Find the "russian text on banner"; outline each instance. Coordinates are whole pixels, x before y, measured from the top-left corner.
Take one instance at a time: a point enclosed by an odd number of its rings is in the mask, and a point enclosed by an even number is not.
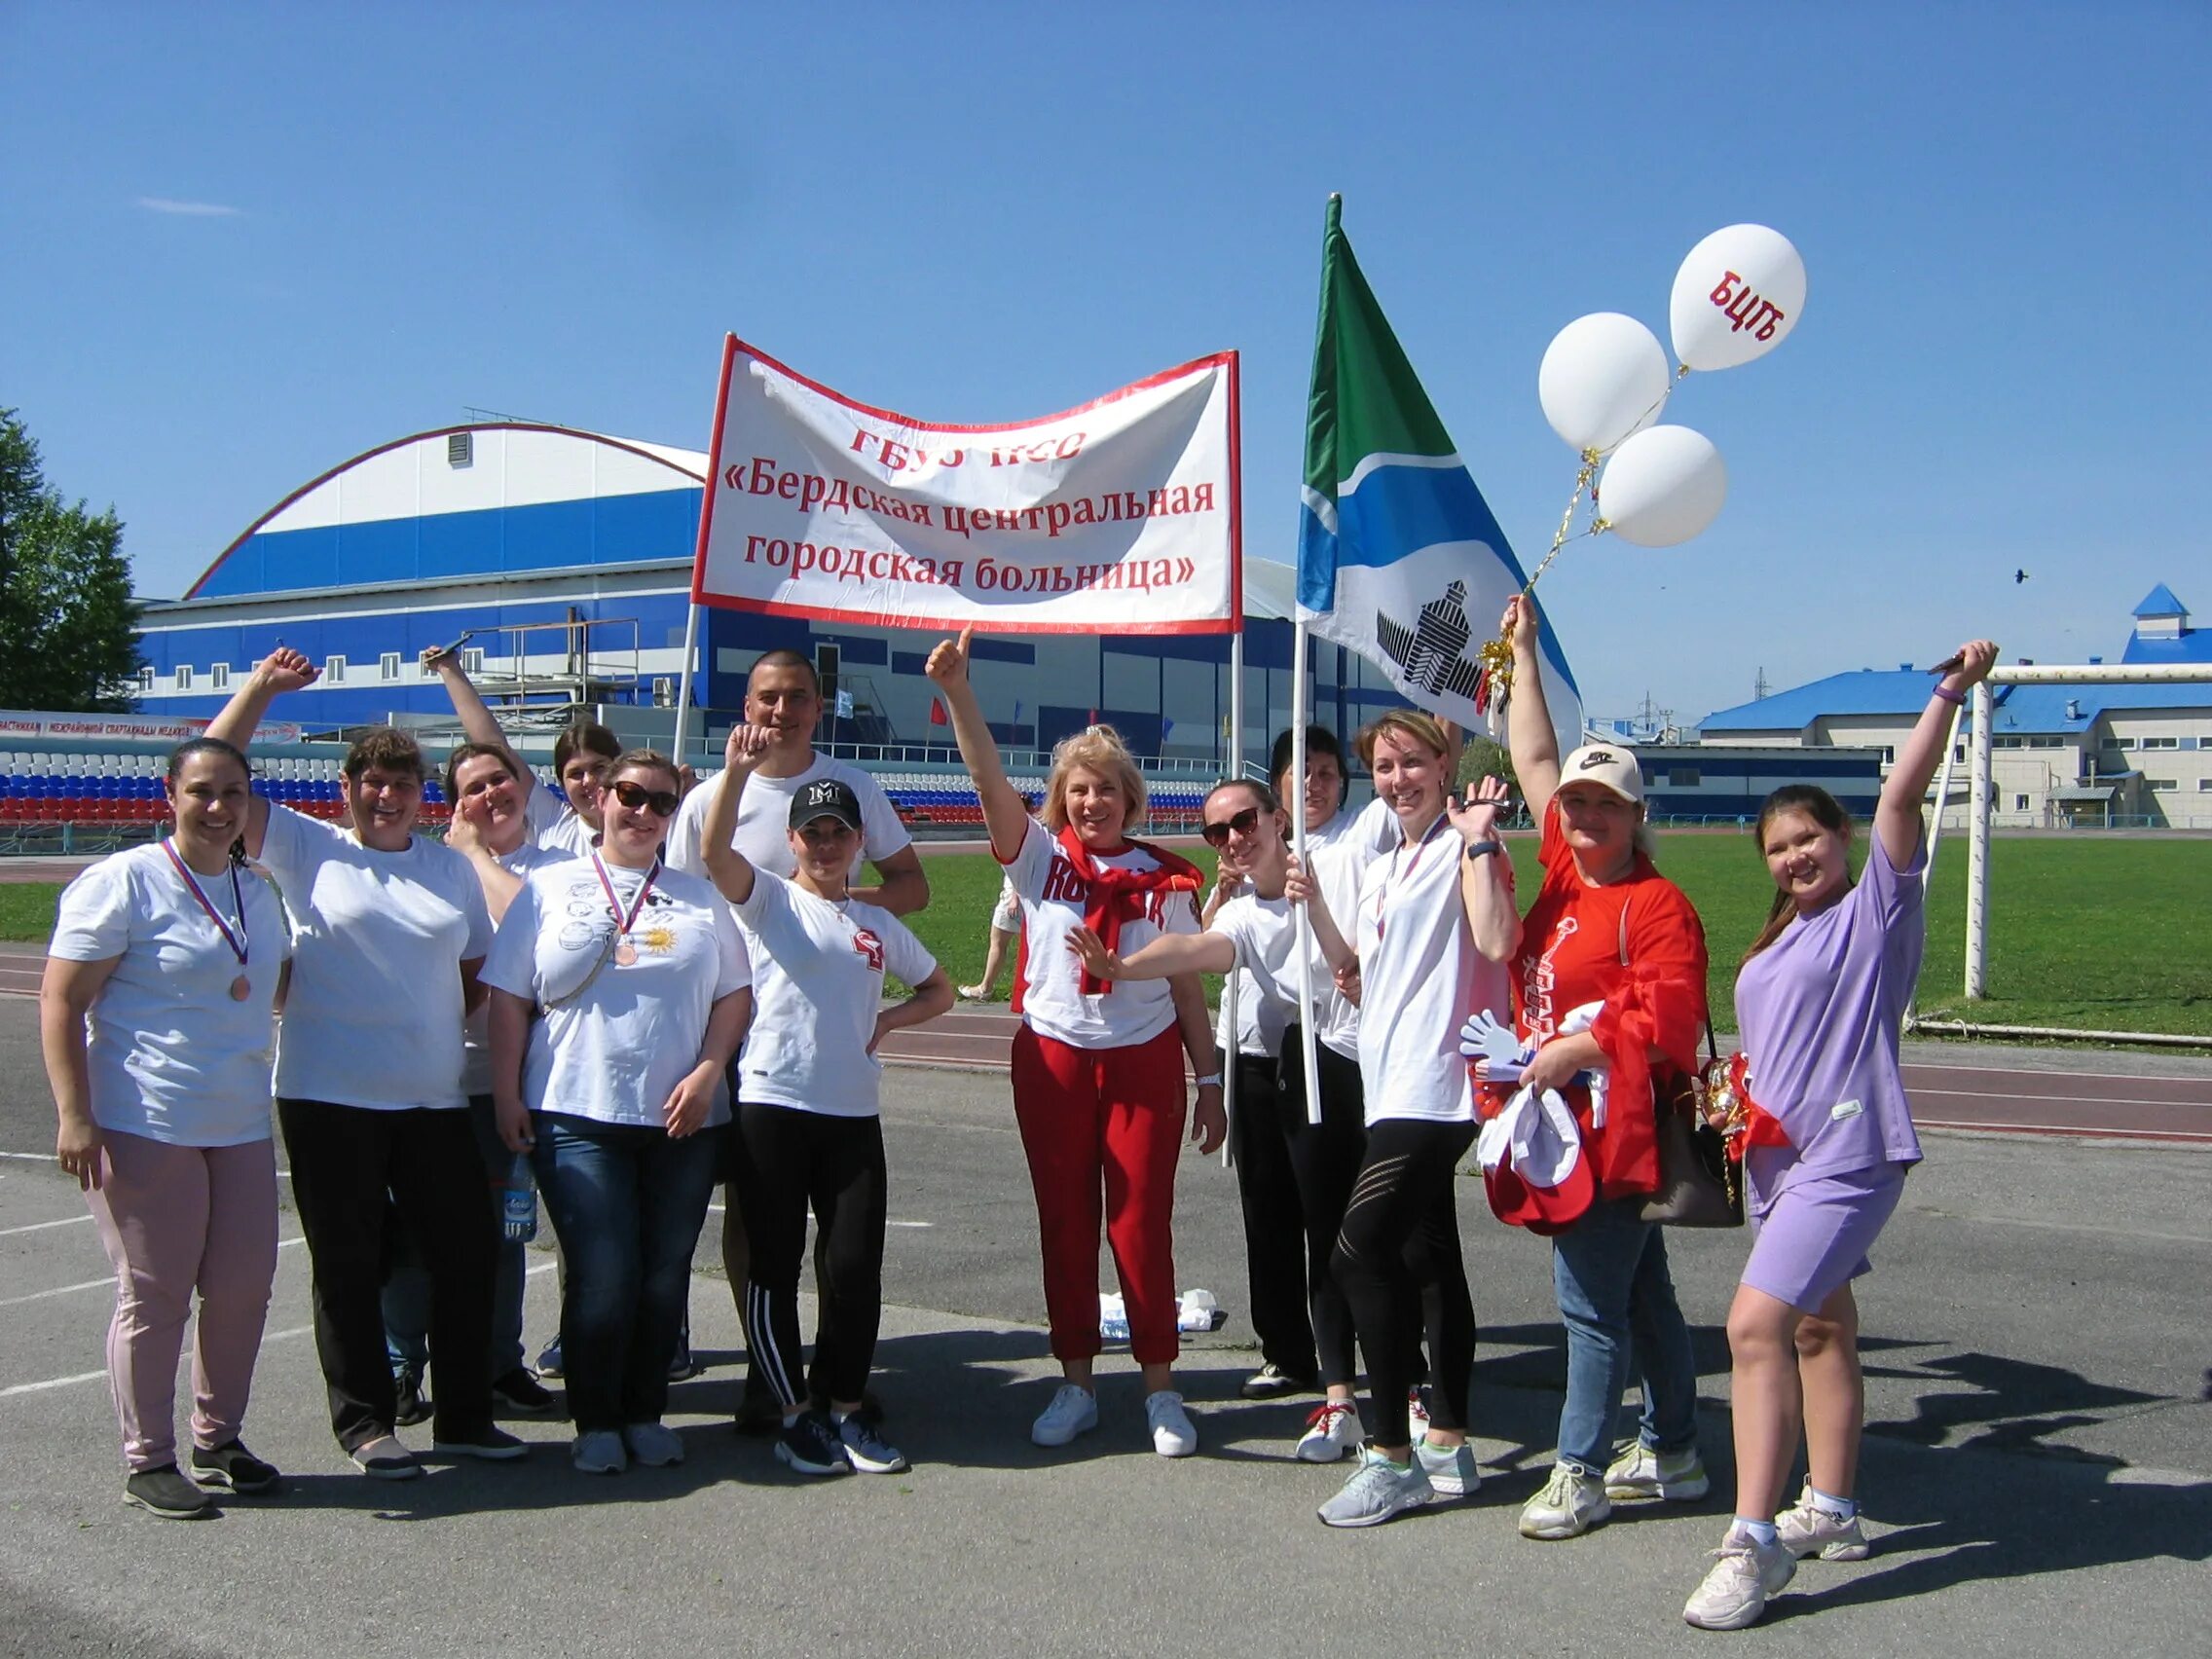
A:
[[[1415,374],[1356,263],[1341,224],[1341,204],[1332,199],[1327,214],[1320,311],[1309,402],[1299,556],[1298,617],[1314,634],[1354,649],[1377,664],[1408,701],[1478,731],[1477,651],[1493,632],[1507,601],[1525,585],[1525,573]],[[1564,755],[1579,745],[1582,719],[1579,693],[1548,618],[1540,641],[1544,690]]]
[[[730,337],[725,346],[694,577],[695,601],[852,623],[950,630],[973,624],[987,632],[1201,633],[1236,629],[1240,549],[1236,353],[1222,352],[1148,378],[1061,414],[1007,426],[931,424],[849,400]]]

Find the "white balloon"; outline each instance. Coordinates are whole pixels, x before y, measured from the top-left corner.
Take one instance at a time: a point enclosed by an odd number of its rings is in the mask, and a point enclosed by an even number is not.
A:
[[[1539,398],[1545,417],[1562,438],[1576,450],[1604,453],[1656,420],[1666,400],[1673,376],[1664,350],[1654,334],[1639,320],[1616,312],[1584,315],[1565,327],[1548,347],[1539,368]]]
[[[1600,481],[1597,508],[1604,527],[1635,545],[1663,548],[1687,540],[1705,530],[1719,512],[1727,494],[1727,471],[1722,458],[1709,439],[1685,426],[1661,424],[1637,433],[1622,443],[1607,463]]]
[[[1671,329],[1677,359],[1691,370],[1708,371],[1737,366],[1764,354],[1785,340],[1798,322],[1806,293],[1806,275],[1801,256],[1786,237],[1764,225],[1741,224],[1718,230],[1700,241],[1683,262],[1675,280],[1670,303]]]

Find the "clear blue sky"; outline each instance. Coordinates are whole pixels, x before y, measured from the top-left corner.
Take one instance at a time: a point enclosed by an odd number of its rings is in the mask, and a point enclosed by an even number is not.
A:
[[[1662,333],[1673,270],[1705,232],[1741,219],[1772,223],[1798,242],[1811,276],[1802,326],[1767,359],[1684,384],[1668,416],[1706,430],[1730,462],[1732,498],[1713,531],[1670,552],[1578,542],[1542,587],[1595,714],[1628,713],[1648,692],[1688,719],[1748,699],[1760,666],[1779,688],[1838,669],[1933,660],[1972,632],[2046,660],[2118,650],[2131,605],[2159,578],[2212,617],[2203,494],[2211,458],[2212,12],[2201,0],[2091,4],[872,6],[120,6],[0,4],[0,402],[22,410],[59,488],[120,511],[142,592],[172,595],[254,517],[310,477],[369,446],[485,408],[703,449],[725,329],[865,400],[950,422],[1022,419],[1225,346],[1243,350],[1246,547],[1291,559],[1324,198],[1343,191],[1350,240],[1431,395],[1526,564],[1542,551],[1572,481],[1572,458],[1540,418],[1534,372],[1551,334],[1585,311],[1627,310]]]

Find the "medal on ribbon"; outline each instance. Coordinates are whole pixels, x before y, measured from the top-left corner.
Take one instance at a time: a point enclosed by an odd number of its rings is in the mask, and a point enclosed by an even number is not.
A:
[[[599,853],[595,849],[590,857],[616,925],[616,940],[612,955],[613,964],[619,968],[635,965],[639,957],[630,936],[647,901],[662,866],[657,856],[647,870],[633,902],[626,912],[618,898]]]
[[[175,850],[171,840],[164,839],[161,844],[169,861],[203,910],[213,924],[238,961],[240,971],[228,987],[233,1001],[244,1002],[251,995],[251,983],[245,970],[249,961],[250,943],[238,866],[235,862],[228,866],[234,897],[235,928],[222,917],[194,874]]]

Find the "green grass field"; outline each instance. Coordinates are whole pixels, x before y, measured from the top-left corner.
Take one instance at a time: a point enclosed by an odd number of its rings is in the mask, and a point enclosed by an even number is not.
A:
[[[1997,1023],[2212,1035],[2212,951],[2205,935],[2212,908],[2212,840],[2000,837],[1993,844],[1988,998],[1969,1008],[1962,994],[1966,861],[1963,836],[1945,841],[1930,908],[1929,941],[1918,1002],[1922,1014]],[[1714,963],[1711,990],[1716,1022],[1728,1027],[1735,963],[1763,919],[1772,889],[1747,835],[1675,831],[1661,834],[1660,866],[1686,891],[1705,920]],[[933,903],[915,922],[916,931],[960,983],[978,977],[1000,871],[988,855],[927,855]],[[43,941],[51,932],[57,887],[46,884],[0,885],[0,940]],[[1534,890],[1533,837],[1511,837],[1523,892]],[[1212,854],[1200,846],[1194,856],[1210,873]]]

